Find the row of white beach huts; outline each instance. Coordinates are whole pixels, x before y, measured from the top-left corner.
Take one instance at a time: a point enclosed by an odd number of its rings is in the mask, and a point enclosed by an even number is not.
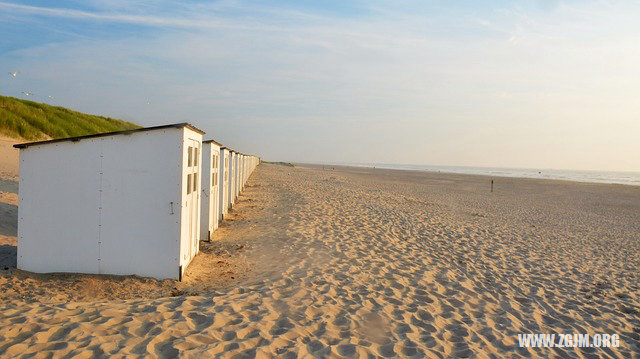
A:
[[[259,163],[259,158],[230,149],[213,140],[203,140],[204,132],[186,123],[14,145],[20,149],[20,164],[17,265],[19,269],[40,273],[61,272],[149,276],[161,279],[181,279],[188,265],[199,251],[200,240],[210,240],[213,232],[237,200],[249,177]]]

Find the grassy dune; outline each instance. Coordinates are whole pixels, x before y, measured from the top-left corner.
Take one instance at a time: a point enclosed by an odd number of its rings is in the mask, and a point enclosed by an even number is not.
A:
[[[287,162],[277,162],[261,161],[264,163],[277,165],[291,167],[295,167],[294,164]]]
[[[0,133],[12,137],[18,137],[28,140],[39,140],[51,138],[61,138],[140,128],[136,124],[116,119],[86,114],[74,111],[61,107],[10,97],[0,96]]]

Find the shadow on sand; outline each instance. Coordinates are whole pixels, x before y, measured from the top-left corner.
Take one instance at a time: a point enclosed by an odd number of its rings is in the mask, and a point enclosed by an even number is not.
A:
[[[18,182],[13,180],[1,179],[0,177],[0,191],[5,192],[16,193],[17,195],[18,191]]]
[[[17,219],[18,211],[18,206],[12,204],[4,203],[0,202],[0,235],[7,236],[17,236],[17,227],[18,217]]]
[[[12,268],[16,267],[17,263],[17,247],[13,245],[0,245],[0,269],[5,269]]]

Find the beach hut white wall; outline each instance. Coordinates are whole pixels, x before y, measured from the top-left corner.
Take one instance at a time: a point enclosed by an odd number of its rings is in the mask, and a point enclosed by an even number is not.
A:
[[[243,180],[244,163],[243,161],[244,155],[242,154],[241,153],[239,159],[240,165],[239,163],[240,172],[238,176],[239,189],[238,190],[238,197],[239,195],[243,189],[243,183],[242,178]]]
[[[209,241],[213,233],[218,227],[219,216],[218,212],[220,207],[219,202],[220,198],[219,191],[219,183],[220,177],[219,173],[220,159],[220,144],[212,140],[203,141],[202,148],[202,165],[201,188],[201,212],[200,235],[201,240]]]
[[[35,272],[71,272],[147,276],[163,279],[167,278],[180,279],[187,266],[198,251],[200,210],[199,197],[200,150],[203,132],[188,124],[183,123],[135,130],[16,145],[20,150],[20,185],[17,263],[19,269]]]
[[[231,162],[232,162],[231,168],[232,166],[232,171],[230,174],[230,182],[229,203],[229,207],[232,208],[235,203],[235,193],[236,183],[235,179],[237,170],[237,152],[233,151],[232,152]]]
[[[246,156],[246,160],[245,158],[246,164],[246,170],[244,182],[245,182],[245,187],[251,172],[251,156]]]
[[[245,166],[243,184],[243,190],[245,186],[246,188],[246,184],[251,174],[252,170],[252,156],[248,155],[245,155],[244,162],[245,160]]]
[[[241,154],[240,158],[241,166],[240,164],[241,169],[240,176],[240,181],[241,187],[240,185],[240,190],[241,192],[244,188],[244,181],[246,168],[245,165],[245,155],[243,154]]]
[[[238,166],[239,170],[238,177],[238,187],[237,192],[239,193],[242,189],[242,181],[241,181],[243,169],[243,164],[242,159],[243,155],[240,153],[239,152],[238,159]]]
[[[246,183],[249,175],[250,157],[248,156],[244,156],[244,160],[245,164],[244,167],[245,167],[244,171],[243,188],[243,190],[246,185]]]
[[[250,176],[252,171],[251,164],[252,158],[251,156],[247,156],[247,160],[246,158],[247,163],[247,167],[245,179],[245,186]]]
[[[219,212],[219,220],[222,220],[224,216],[228,213],[229,204],[228,203],[229,198],[228,194],[229,190],[229,179],[230,157],[230,152],[228,148],[222,147],[220,150],[220,174],[219,203],[220,207]]]
[[[241,163],[240,158],[240,153],[236,153],[235,163],[236,167],[236,172],[234,173],[235,177],[234,179],[235,183],[234,194],[234,205],[237,200],[239,193],[241,185],[240,180],[241,166],[240,168]]]
[[[234,195],[235,191],[235,173],[237,170],[237,163],[236,165],[237,154],[234,150],[230,150],[230,157],[229,180],[229,189],[227,194],[228,198],[228,209],[232,208],[233,204],[235,203],[235,199]]]

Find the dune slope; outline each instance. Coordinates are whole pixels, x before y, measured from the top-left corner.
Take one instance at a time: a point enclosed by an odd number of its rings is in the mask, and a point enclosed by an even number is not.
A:
[[[86,114],[64,108],[12,97],[0,96],[0,133],[7,136],[21,138],[27,140],[35,140],[51,138],[59,138],[80,136],[98,133],[125,130],[139,128],[137,124],[111,118]]]

